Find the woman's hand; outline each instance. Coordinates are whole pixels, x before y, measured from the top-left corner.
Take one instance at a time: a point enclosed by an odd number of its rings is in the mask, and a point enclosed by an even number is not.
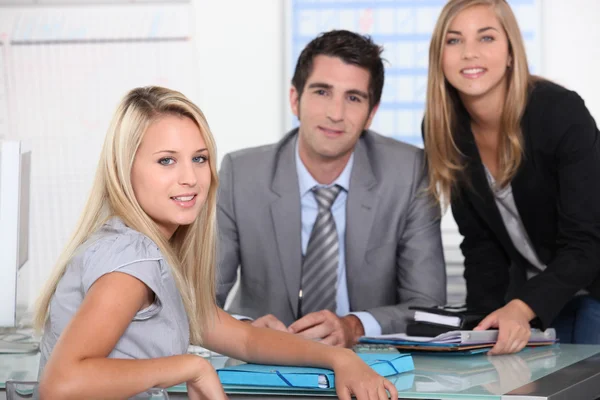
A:
[[[495,355],[515,353],[523,349],[528,343],[531,333],[529,321],[533,319],[535,315],[529,306],[521,300],[515,299],[503,307],[493,312],[483,319],[474,330],[486,330],[490,328],[498,328],[499,332],[497,341],[495,345],[487,354]]]
[[[217,374],[215,370],[210,363],[198,356],[198,370],[197,377],[187,382],[187,386],[188,398],[191,400],[222,400],[227,399]]]
[[[398,399],[398,394],[397,389],[390,381],[379,375],[358,357],[352,350],[346,349],[340,349],[340,355],[336,355],[335,363],[334,367],[336,391],[339,399],[346,400],[351,400],[352,393],[359,400],[371,400]],[[386,392],[386,388],[390,395]]]

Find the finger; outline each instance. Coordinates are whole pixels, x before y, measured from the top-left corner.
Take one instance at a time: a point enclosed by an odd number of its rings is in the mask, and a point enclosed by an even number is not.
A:
[[[343,347],[343,343],[338,336],[339,335],[330,335],[325,338],[319,341],[321,343],[332,346]]]
[[[330,326],[324,323],[314,326],[302,331],[296,333],[306,339],[323,339],[331,335],[333,331]]]
[[[504,354],[506,345],[506,342],[498,340],[497,341],[496,343],[488,353],[490,355],[499,355]]]
[[[507,349],[506,354],[512,354],[516,352],[519,347],[521,342],[519,341],[513,341],[515,342],[511,342],[509,346],[507,346]]]
[[[279,320],[275,317],[273,316],[272,318],[267,321],[267,327],[276,330],[284,332],[287,332],[287,327]]]
[[[393,383],[387,379],[384,379],[383,383],[385,388],[388,392],[390,395],[390,399],[398,399],[398,393],[397,389]]]
[[[315,325],[319,324],[323,322],[323,314],[318,312],[314,312],[306,315],[293,323],[288,327],[288,331],[292,333],[297,333],[305,330]]]
[[[497,342],[488,353],[490,355],[499,355],[504,354],[505,348],[505,344],[501,342]]]
[[[531,329],[529,324],[527,324],[527,325],[523,327],[524,331],[523,339],[526,345],[528,343],[531,337]]]
[[[513,353],[517,353],[524,349],[525,348],[527,344],[527,342],[519,341],[517,342],[516,343],[515,347],[512,352]]]
[[[375,399],[382,400],[387,400],[388,398],[388,396],[384,386],[382,385],[377,387],[377,395],[375,398]]]
[[[270,315],[265,315],[263,316],[258,318],[253,321],[251,321],[251,325],[255,327],[262,328],[266,328],[267,326],[267,322]]]
[[[339,388],[336,384],[336,393],[338,397],[338,399],[345,400],[352,400],[351,398],[351,394],[348,388],[346,387],[342,387],[341,384]]]
[[[367,390],[358,384],[359,387],[355,388],[352,388],[351,391],[353,392],[354,396],[357,400],[369,400],[369,395]]]
[[[510,353],[510,349],[512,345],[512,342],[498,342],[492,349],[489,353],[491,355],[501,355],[508,354]]]
[[[369,400],[379,400],[378,391],[378,387],[372,386],[374,387],[371,387],[366,391],[367,397]]]
[[[514,336],[515,334],[513,325],[504,325],[499,327],[497,342],[495,347],[496,349],[494,353],[497,354],[504,354],[509,349],[511,344],[514,340]]]
[[[523,325],[517,324],[512,330],[512,334],[509,340],[510,344],[507,349],[507,352],[511,353],[515,353],[519,351],[527,345],[529,339],[530,333],[530,329]]]
[[[258,328],[267,328],[267,324],[266,324],[265,320],[261,319],[258,319],[251,322],[251,326]]]

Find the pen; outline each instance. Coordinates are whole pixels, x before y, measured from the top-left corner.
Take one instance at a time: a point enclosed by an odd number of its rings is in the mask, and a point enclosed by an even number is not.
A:
[[[303,318],[302,317],[302,304],[303,292],[302,288],[299,289],[298,300],[298,304],[297,319]]]

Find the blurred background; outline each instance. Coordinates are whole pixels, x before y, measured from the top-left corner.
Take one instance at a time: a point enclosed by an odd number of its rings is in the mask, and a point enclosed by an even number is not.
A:
[[[21,139],[32,148],[30,258],[19,279],[18,300],[22,307],[31,306],[75,224],[89,192],[106,129],[120,98],[133,86],[159,85],[182,91],[203,110],[216,138],[219,156],[241,148],[275,142],[296,123],[289,112],[288,95],[290,78],[300,49],[320,32],[340,27],[368,34],[385,47],[386,79],[382,103],[372,129],[420,146],[420,123],[423,112],[430,33],[445,0],[373,0],[369,1],[313,0],[103,0],[0,0],[0,139]],[[532,71],[580,93],[596,120],[600,119],[600,30],[597,21],[600,16],[600,1],[590,0],[508,0],[518,17],[526,43]],[[449,302],[463,302],[462,258],[458,246],[461,239],[449,211],[443,218],[443,237],[449,276]]]

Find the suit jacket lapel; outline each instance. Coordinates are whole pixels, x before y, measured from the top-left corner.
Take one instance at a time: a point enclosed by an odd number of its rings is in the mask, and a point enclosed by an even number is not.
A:
[[[274,175],[272,183],[272,190],[280,197],[271,203],[271,212],[278,253],[283,276],[288,293],[291,308],[294,316],[298,316],[298,295],[300,286],[302,253],[301,252],[301,209],[299,187],[295,161],[295,137],[297,130],[293,130],[283,139],[279,148],[274,167]]]
[[[361,275],[368,272],[363,270],[365,255],[375,215],[377,200],[374,188],[377,183],[371,164],[365,139],[361,138],[356,145],[346,208],[346,220],[345,249],[346,276],[351,311],[356,300],[361,295]]]

